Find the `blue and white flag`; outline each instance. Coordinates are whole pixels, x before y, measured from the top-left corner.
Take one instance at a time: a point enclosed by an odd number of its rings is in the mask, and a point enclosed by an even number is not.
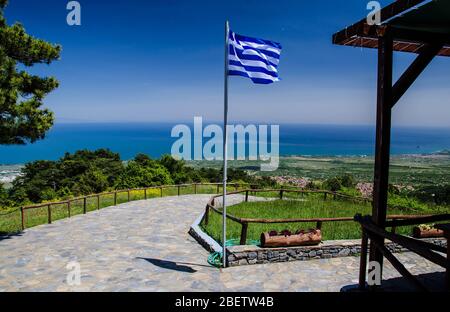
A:
[[[228,74],[234,76],[241,76],[249,78],[256,84],[269,84],[280,80],[278,74],[278,66],[282,47],[281,44],[272,41],[242,36],[230,31],[229,36]]]

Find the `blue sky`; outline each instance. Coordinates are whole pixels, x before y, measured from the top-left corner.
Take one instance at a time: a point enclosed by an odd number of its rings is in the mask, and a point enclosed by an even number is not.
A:
[[[375,123],[376,51],[331,45],[331,37],[333,33],[362,18],[368,13],[365,0],[308,1],[304,0],[191,1],[157,0],[146,1],[130,0],[81,0],[82,26],[70,26],[66,25],[66,0],[11,0],[5,14],[9,23],[21,21],[30,34],[63,45],[61,60],[49,66],[41,65],[30,68],[32,72],[42,75],[55,75],[62,86],[46,98],[46,105],[54,111],[58,122],[113,122],[190,121],[195,116],[201,116],[208,121],[221,121],[223,107],[223,57],[224,21],[229,18],[232,30],[238,33],[277,41],[283,45],[280,73],[283,82],[268,86],[253,85],[250,80],[238,77],[230,77],[230,119],[235,121],[281,123],[330,124],[371,124]],[[449,81],[449,59],[437,58],[395,108],[393,117],[395,125],[450,126]],[[413,55],[397,53],[395,57],[396,77],[413,59]],[[392,1],[380,1],[384,6]]]

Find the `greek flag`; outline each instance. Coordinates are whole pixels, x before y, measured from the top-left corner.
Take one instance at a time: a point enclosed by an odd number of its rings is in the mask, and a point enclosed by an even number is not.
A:
[[[230,31],[229,34],[228,75],[233,76],[241,76],[249,78],[256,84],[269,84],[280,80],[277,72],[282,47],[280,44],[272,41],[242,36]]]

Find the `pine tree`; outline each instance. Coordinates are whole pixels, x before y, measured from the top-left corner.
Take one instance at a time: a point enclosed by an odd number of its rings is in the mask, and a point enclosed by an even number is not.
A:
[[[45,96],[58,87],[58,81],[52,77],[41,77],[32,75],[23,70],[17,68],[21,64],[29,68],[35,64],[49,64],[53,61],[58,59],[61,51],[61,47],[33,37],[27,34],[23,26],[19,23],[9,26],[4,17],[4,10],[9,0],[0,0],[0,144],[22,144],[31,143],[44,138],[46,133],[53,126],[54,116],[50,110],[41,108]]]

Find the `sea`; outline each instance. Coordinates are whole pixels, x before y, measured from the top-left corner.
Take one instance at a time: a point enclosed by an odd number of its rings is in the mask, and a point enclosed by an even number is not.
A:
[[[120,154],[123,160],[131,159],[138,153],[144,153],[154,158],[170,153],[172,145],[178,138],[171,137],[171,129],[179,123],[90,123],[78,124],[68,123],[66,124],[56,124],[49,132],[44,140],[23,146],[0,146],[0,182],[8,182],[17,175],[22,164],[37,160],[55,160],[63,156],[67,152],[72,152],[82,149],[94,150],[100,148],[107,148]],[[369,156],[374,154],[375,130],[374,126],[320,125],[308,125],[280,124],[280,155],[285,156],[293,155],[314,156]],[[424,154],[438,152],[444,150],[450,150],[450,128],[427,128],[397,127],[392,130],[391,154]]]

